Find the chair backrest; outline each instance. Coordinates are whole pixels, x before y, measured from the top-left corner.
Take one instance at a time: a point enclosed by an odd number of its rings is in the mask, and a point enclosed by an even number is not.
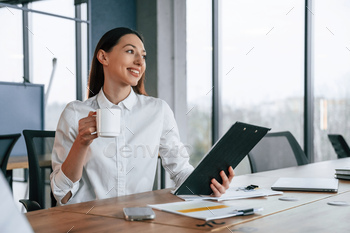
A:
[[[41,168],[39,163],[40,157],[44,157],[46,153],[51,156],[55,135],[55,131],[31,130],[23,130],[23,134],[25,139],[27,150],[28,155],[29,173],[29,199],[32,201],[37,201],[43,209],[45,206],[45,174]]]
[[[350,149],[348,145],[342,135],[338,134],[329,134],[328,137],[339,159],[340,158],[350,157]]]
[[[3,171],[4,176],[6,176],[7,165],[10,154],[15,144],[21,135],[19,132],[18,134],[0,135],[0,166],[2,173]]]
[[[276,169],[283,168],[308,164],[309,162],[305,154],[301,148],[299,144],[294,137],[289,131],[283,131],[285,132],[268,133],[252,150],[248,155],[251,167],[252,174],[253,173],[272,170]]]

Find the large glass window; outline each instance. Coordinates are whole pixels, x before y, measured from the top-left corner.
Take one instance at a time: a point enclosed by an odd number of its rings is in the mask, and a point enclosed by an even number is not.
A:
[[[303,66],[304,60],[304,1],[285,2],[276,0],[262,1],[257,0],[245,1],[239,1],[221,0],[219,4],[219,77],[222,85],[220,89],[221,100],[220,129],[220,135],[224,134],[233,123],[240,121],[272,128],[272,131],[290,131],[295,137],[303,147],[303,132],[304,70]],[[235,170],[236,174],[250,173],[249,161],[245,159]]]
[[[57,15],[66,16],[66,17],[75,18],[74,0],[47,0],[43,1],[35,1],[31,3],[31,9],[45,12]]]
[[[313,55],[314,61],[314,151],[315,161],[336,159],[337,157],[328,139],[327,134],[342,134],[349,144],[350,140],[350,123],[349,119],[350,111],[350,33],[350,2],[346,0],[333,1],[319,0],[314,2],[313,14],[314,20],[314,35],[313,39],[314,51]]]
[[[0,81],[15,82],[23,82],[23,49],[22,16],[22,11],[16,9],[5,7],[0,7],[0,30],[1,34],[0,39]]]
[[[187,3],[187,96],[188,110],[186,114],[188,127],[187,133],[188,143],[191,147],[191,151],[190,163],[195,166],[196,166],[212,145],[211,138],[211,124],[212,94],[212,41],[211,12],[212,8],[211,4],[212,0],[188,0]]]
[[[17,82],[23,82],[23,76],[33,84],[45,84],[45,120],[44,124],[46,130],[55,130],[59,117],[63,109],[67,103],[77,98],[76,89],[77,75],[81,75],[83,92],[84,98],[86,95],[86,88],[88,72],[88,60],[87,56],[88,48],[87,38],[88,28],[87,22],[78,22],[74,20],[76,12],[80,11],[80,16],[82,20],[87,20],[87,4],[83,3],[80,8],[76,8],[73,0],[53,0],[49,1],[36,1],[25,5],[30,11],[18,9],[3,5],[0,9],[0,30],[3,32],[0,38],[0,64],[1,72],[0,81]],[[24,56],[23,51],[24,46],[29,49],[28,56]],[[80,46],[81,52],[77,55],[76,43]],[[29,74],[24,74],[24,63],[26,66],[26,70],[29,70]],[[81,57],[81,63],[76,64],[78,56]],[[81,37],[77,42],[76,35],[80,33]],[[28,23],[23,16],[23,15],[28,15]],[[28,37],[22,34],[24,30]],[[76,25],[82,26],[78,29]]]
[[[75,30],[75,21],[34,13],[30,14],[32,23],[32,54],[31,59],[32,75],[32,83],[45,84],[45,96],[46,100],[45,109],[45,129],[51,130],[55,130],[60,115],[67,103],[76,99],[76,61]],[[69,7],[74,9],[74,4]],[[69,8],[67,5],[65,8]]]
[[[303,67],[304,59],[304,0],[289,2],[275,0],[263,1],[239,1],[221,0],[219,8],[220,17],[219,22],[220,31],[219,38],[220,49],[219,54],[220,77],[222,83],[221,90],[222,108],[220,133],[223,134],[236,120],[272,128],[272,131],[290,131],[303,146],[303,87],[304,71]]]

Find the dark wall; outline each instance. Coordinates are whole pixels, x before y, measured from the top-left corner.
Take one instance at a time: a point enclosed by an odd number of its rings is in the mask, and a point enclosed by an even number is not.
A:
[[[91,0],[91,43],[92,47],[90,51],[90,57],[92,57],[96,46],[99,40],[105,32],[116,27],[128,27],[136,30],[136,0]],[[91,63],[91,61],[88,62]]]
[[[157,97],[158,95],[157,79],[158,75],[157,68],[157,11],[157,0],[137,0],[136,2],[137,8],[136,6],[137,12],[137,29],[139,33],[141,33],[144,38],[145,46],[147,53],[147,59],[146,63],[147,63],[146,75],[145,88],[148,94],[151,96]]]

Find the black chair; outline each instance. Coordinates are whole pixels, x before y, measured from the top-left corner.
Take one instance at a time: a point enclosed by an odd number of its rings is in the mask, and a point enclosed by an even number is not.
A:
[[[339,159],[340,158],[350,157],[350,149],[348,145],[342,135],[338,134],[328,134],[328,137]]]
[[[288,131],[283,131],[285,132],[268,133],[252,150],[248,155],[250,163],[252,173],[272,170],[276,169],[283,168],[308,164],[309,162],[305,154],[296,140],[292,134]]]
[[[7,172],[7,168],[8,160],[10,156],[10,154],[15,144],[21,135],[19,132],[18,134],[0,135],[0,167],[2,172],[6,178],[12,190],[12,172],[11,170],[8,174]]]
[[[24,205],[28,212],[34,210],[38,209],[45,208],[45,172],[44,168],[41,168],[39,162],[41,157],[47,155],[51,156],[55,135],[55,131],[29,130],[23,130],[23,134],[25,139],[27,150],[28,155],[29,171],[29,200],[19,200]],[[51,192],[51,206],[56,206],[56,201]]]

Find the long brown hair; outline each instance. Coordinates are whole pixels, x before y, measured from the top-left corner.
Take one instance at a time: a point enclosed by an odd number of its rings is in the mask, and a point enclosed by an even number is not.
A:
[[[104,77],[103,68],[102,64],[98,61],[97,56],[98,51],[101,49],[106,52],[110,52],[114,46],[118,43],[121,37],[128,34],[133,34],[139,37],[139,39],[143,42],[142,36],[137,32],[131,29],[123,27],[119,27],[109,31],[104,34],[98,43],[95,50],[91,65],[88,84],[89,88],[88,98],[95,96],[100,90],[104,84]],[[132,87],[134,91],[138,94],[147,95],[144,85],[145,73],[144,73],[139,81],[137,85]]]

